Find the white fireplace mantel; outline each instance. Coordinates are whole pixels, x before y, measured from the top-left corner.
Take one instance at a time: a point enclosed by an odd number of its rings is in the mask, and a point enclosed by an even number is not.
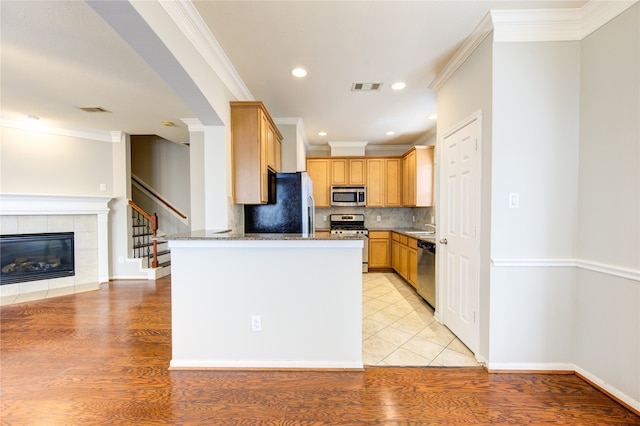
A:
[[[98,236],[98,276],[99,282],[109,282],[108,245],[108,219],[109,209],[108,204],[112,198],[103,196],[55,195],[19,194],[0,194],[0,215],[9,216],[40,215],[97,215]]]

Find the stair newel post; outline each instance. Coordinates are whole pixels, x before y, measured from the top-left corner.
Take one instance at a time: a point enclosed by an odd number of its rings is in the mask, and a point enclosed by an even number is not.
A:
[[[158,266],[157,242],[156,237],[157,237],[158,223],[158,217],[156,213],[153,213],[151,217],[151,222],[153,241],[153,256],[152,267],[155,268]]]

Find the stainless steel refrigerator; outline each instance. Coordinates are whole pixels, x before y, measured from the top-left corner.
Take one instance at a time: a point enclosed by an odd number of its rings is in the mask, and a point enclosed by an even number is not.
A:
[[[298,172],[296,173],[278,173],[271,177],[270,199],[268,204],[258,205],[245,205],[244,209],[245,225],[245,233],[294,233],[307,235],[314,232],[315,228],[314,223],[315,207],[313,198],[312,181],[306,172]]]

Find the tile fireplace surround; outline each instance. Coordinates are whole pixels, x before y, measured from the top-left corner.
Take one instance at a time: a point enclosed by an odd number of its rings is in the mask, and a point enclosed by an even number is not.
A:
[[[76,267],[75,276],[9,284],[0,286],[0,305],[6,305],[99,289],[99,283],[108,281],[108,218],[110,197],[86,196],[43,195],[0,194],[0,235],[60,232],[74,232],[75,240],[75,261]]]

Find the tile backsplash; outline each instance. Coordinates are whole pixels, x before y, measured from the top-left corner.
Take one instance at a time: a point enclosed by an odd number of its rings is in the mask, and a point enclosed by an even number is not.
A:
[[[315,219],[316,229],[329,229],[329,214],[365,214],[365,226],[369,229],[389,229],[412,228],[423,228],[426,223],[431,223],[431,219],[433,208],[429,207],[409,208],[379,208],[357,207],[333,207],[329,208],[315,208]],[[377,220],[379,215],[380,221]]]

